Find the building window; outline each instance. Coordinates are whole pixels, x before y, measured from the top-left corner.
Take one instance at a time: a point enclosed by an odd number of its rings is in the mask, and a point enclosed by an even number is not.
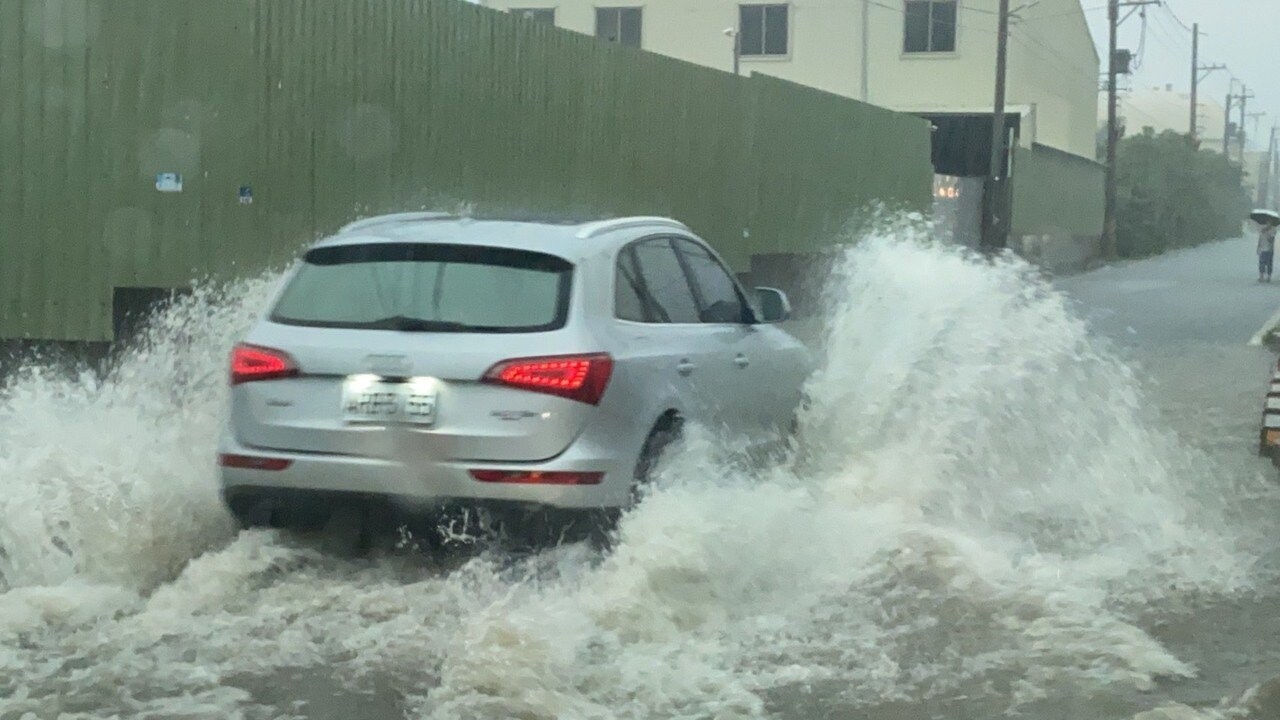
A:
[[[555,24],[555,8],[512,8],[510,12],[526,19],[551,25]]]
[[[596,8],[596,37],[629,46],[641,47],[641,26],[642,12],[641,8],[633,7],[629,8]]]
[[[956,45],[957,11],[957,0],[905,0],[905,40],[904,49],[906,53],[954,52]]]
[[[740,5],[740,54],[744,56],[779,56],[788,54],[788,4],[771,4],[769,5]]]

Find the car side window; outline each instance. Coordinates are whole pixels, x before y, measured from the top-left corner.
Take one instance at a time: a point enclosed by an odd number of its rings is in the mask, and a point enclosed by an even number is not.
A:
[[[699,243],[684,238],[676,241],[681,255],[691,275],[699,304],[699,320],[704,323],[731,323],[738,324],[750,321],[746,306],[732,277],[719,261]]]
[[[680,260],[677,256],[670,240],[666,238],[656,238],[637,242],[631,249],[638,267],[643,292],[641,296],[646,306],[646,318],[648,322],[691,324],[700,322],[697,304]]]
[[[629,248],[620,252],[615,271],[615,318],[638,322],[646,322],[651,321],[646,313],[646,306],[644,300],[645,291],[637,269],[634,258]]]

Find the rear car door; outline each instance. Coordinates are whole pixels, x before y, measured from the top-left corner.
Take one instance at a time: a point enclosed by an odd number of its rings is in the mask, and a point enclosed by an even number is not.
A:
[[[699,320],[707,329],[706,338],[711,344],[708,353],[717,397],[721,406],[720,411],[728,430],[753,442],[765,441],[776,420],[774,377],[769,372],[775,361],[773,349],[763,341],[759,330],[754,324],[754,314],[736,280],[716,256],[702,243],[686,238],[679,238],[675,242],[682,264],[690,280],[699,308]]]
[[[650,382],[662,384],[654,391],[673,389],[682,401],[686,419],[715,428],[725,420],[718,411],[718,396],[724,390],[716,376],[708,328],[700,322],[698,304],[683,267],[669,237],[655,237],[638,241],[623,249],[618,259],[616,285],[615,316],[631,325],[629,332],[638,339],[637,352],[650,366]]]

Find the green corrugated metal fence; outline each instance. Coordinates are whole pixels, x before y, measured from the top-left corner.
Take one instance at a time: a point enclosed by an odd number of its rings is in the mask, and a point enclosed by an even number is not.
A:
[[[110,339],[112,288],[126,286],[182,286],[202,275],[228,276],[282,263],[310,239],[360,215],[469,202],[488,208],[604,214],[667,214],[684,219],[743,270],[753,253],[812,250],[848,214],[873,199],[927,209],[930,194],[929,131],[924,121],[768,78],[740,78],[449,0],[6,0],[0,3],[0,338]],[[183,192],[157,192],[156,174],[181,173]],[[253,203],[241,204],[240,187],[251,187]]]
[[[1073,272],[1082,270],[1100,258],[1105,198],[1105,168],[1101,163],[1038,144],[1029,148],[1019,147],[1015,152],[1011,246],[1025,257],[1052,272]]]
[[[1013,216],[1014,234],[1062,234],[1076,236],[1100,236],[1102,232],[1105,198],[1105,167],[1098,162],[1041,145],[1029,148],[1021,147],[1016,148],[1013,194]]]

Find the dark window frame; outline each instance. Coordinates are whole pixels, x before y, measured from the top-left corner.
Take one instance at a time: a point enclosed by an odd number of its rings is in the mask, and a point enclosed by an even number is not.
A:
[[[556,7],[513,7],[508,9],[510,13],[532,22],[542,22],[554,26],[556,23]]]
[[[904,0],[904,22],[903,53],[914,55],[955,53],[958,47],[959,25],[959,9],[960,0]],[[912,34],[913,8],[923,8],[925,27],[923,45],[918,44],[919,38]],[[938,7],[949,7],[951,15],[949,26],[949,45],[944,41],[948,39],[945,30],[940,36],[936,36],[939,27]]]
[[[630,47],[641,48],[643,43],[643,21],[644,15],[642,6],[597,6],[595,10],[595,35],[598,39]],[[636,13],[636,25],[634,42],[629,42],[625,36],[624,27],[624,13]],[[614,26],[611,33],[603,33],[602,28],[604,27],[603,18],[606,13],[614,14]]]
[[[787,57],[791,54],[790,32],[791,33],[790,3],[745,3],[739,5],[738,38],[739,57],[754,58]],[[782,49],[778,50],[770,50],[769,16],[771,10],[775,11],[779,9],[783,11]],[[747,12],[759,12],[759,38],[747,38],[744,28],[748,25],[746,16]]]

